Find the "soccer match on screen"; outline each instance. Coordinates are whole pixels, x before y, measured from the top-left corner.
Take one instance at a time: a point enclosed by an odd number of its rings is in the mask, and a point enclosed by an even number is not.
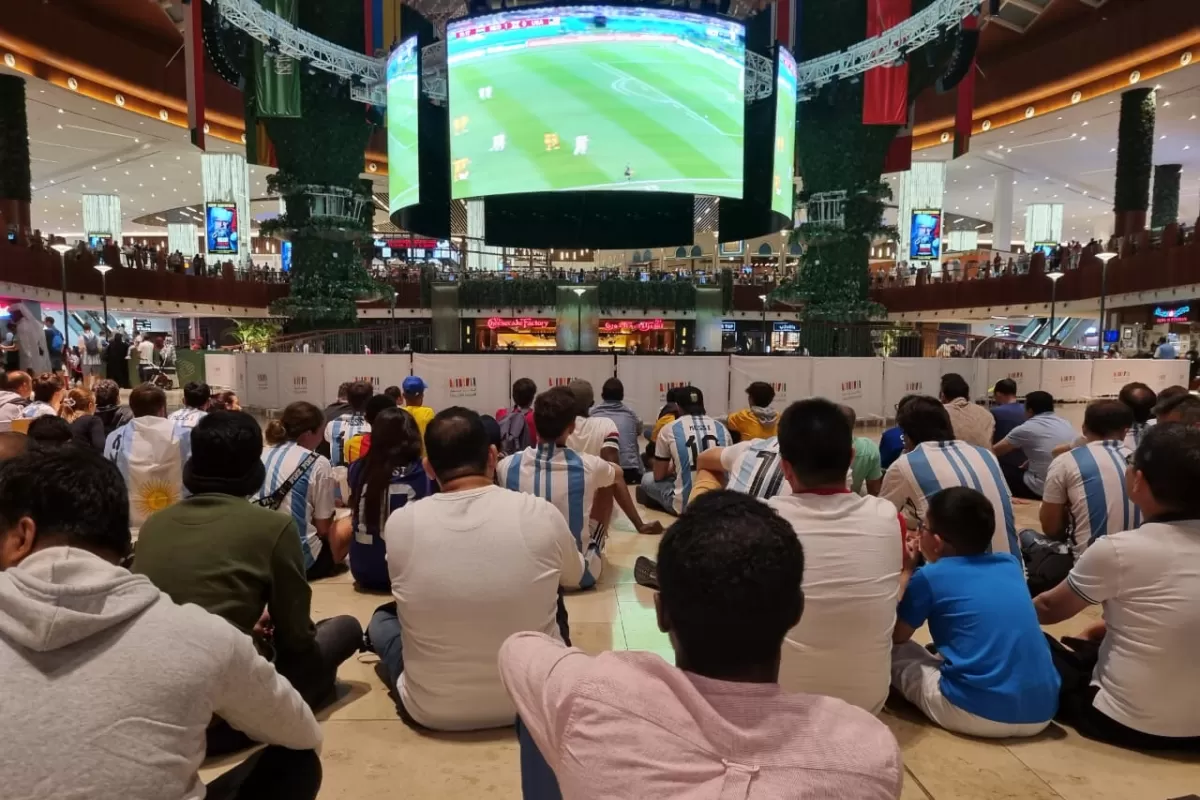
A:
[[[387,121],[388,143],[389,213],[418,203],[420,198],[419,183],[418,134],[418,96],[420,85],[418,39],[414,36],[399,45],[389,58],[387,66]]]
[[[453,198],[562,190],[626,190],[686,193],[742,198],[743,192],[744,85],[745,29],[741,23],[666,9],[601,6],[574,6],[515,10],[452,22],[447,31],[447,49]]]
[[[778,52],[778,64],[775,95],[776,107],[775,132],[775,144],[773,156],[773,179],[771,205],[773,211],[784,215],[791,219],[794,214],[793,194],[794,190],[797,83],[797,69],[794,57],[780,45]]]

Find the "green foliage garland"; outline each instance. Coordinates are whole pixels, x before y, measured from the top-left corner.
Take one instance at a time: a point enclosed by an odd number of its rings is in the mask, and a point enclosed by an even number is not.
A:
[[[1150,228],[1157,229],[1179,221],[1179,201],[1182,167],[1178,164],[1155,165],[1154,171],[1153,192]]]
[[[694,310],[696,306],[696,286],[689,281],[662,281],[646,282],[622,279],[607,279],[598,284],[597,304],[602,309],[628,308],[678,310]]]
[[[1155,91],[1149,88],[1127,90],[1122,94],[1118,138],[1114,207],[1116,213],[1135,211],[1145,212],[1149,205],[1155,121]]]
[[[506,308],[553,307],[555,303],[557,282],[549,279],[521,279],[509,281],[503,280],[468,279],[461,282],[458,295],[460,308]]]
[[[16,75],[0,75],[0,198],[10,199],[27,204],[31,202],[31,179],[25,85],[25,79]]]

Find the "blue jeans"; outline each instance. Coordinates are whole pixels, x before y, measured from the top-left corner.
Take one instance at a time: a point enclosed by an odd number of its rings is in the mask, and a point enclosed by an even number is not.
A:
[[[561,800],[562,796],[554,773],[519,717],[516,721],[516,729],[518,738],[523,800]]]
[[[652,472],[648,471],[642,477],[639,488],[642,494],[638,499],[644,503],[647,499],[668,513],[675,514],[674,506],[675,488],[674,479],[669,477],[661,481],[656,481]]]
[[[372,649],[380,658],[387,671],[389,686],[399,699],[398,680],[403,671],[403,660],[401,628],[394,602],[376,609],[367,626],[367,634]]]

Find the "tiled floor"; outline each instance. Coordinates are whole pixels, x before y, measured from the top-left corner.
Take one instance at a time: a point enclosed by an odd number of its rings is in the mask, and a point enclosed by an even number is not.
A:
[[[1200,759],[1156,757],[1121,750],[1082,739],[1072,730],[1054,725],[1032,740],[989,741],[966,738],[935,728],[902,701],[890,705],[881,716],[899,740],[905,759],[904,800],[1056,800],[1164,800],[1200,792]],[[374,672],[375,656],[360,655],[340,669],[341,700],[320,715],[325,733],[323,799],[402,798],[409,800],[474,800],[521,797],[515,737],[511,730],[463,734],[421,735],[397,719],[393,704]],[[659,537],[638,536],[623,517],[612,525],[606,569],[596,590],[567,598],[572,634],[577,646],[594,653],[609,649],[645,649],[672,659],[668,638],[656,629],[651,592],[633,583],[632,568],[636,556],[655,554]],[[353,614],[365,624],[374,608],[388,598],[357,591],[347,573],[313,585],[313,614],[316,619],[339,613]],[[1037,505],[1026,503],[1017,506],[1018,523],[1025,527],[1037,527]],[[1075,632],[1099,616],[1095,613],[1048,629],[1057,634]],[[209,762],[201,775],[209,779],[234,761]],[[1066,414],[1077,424],[1083,412]]]

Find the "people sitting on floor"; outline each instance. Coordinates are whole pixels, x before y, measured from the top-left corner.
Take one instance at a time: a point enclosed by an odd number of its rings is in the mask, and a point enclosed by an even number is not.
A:
[[[1074,428],[1068,421],[1054,414],[1054,397],[1049,393],[1041,390],[1028,393],[1025,400],[1026,421],[1015,428],[991,448],[997,458],[1001,458],[1016,450],[1023,452],[1026,459],[1026,467],[1019,473],[1006,474],[1006,481],[1013,496],[1030,499],[1042,499],[1046,477],[1051,464],[1055,457],[1055,450],[1062,445],[1071,443],[1075,438]]]
[[[603,551],[614,500],[640,533],[654,534],[662,532],[661,522],[643,522],[615,463],[591,454],[574,450],[568,444],[577,421],[578,400],[570,388],[558,386],[541,393],[534,401],[534,419],[540,444],[503,459],[497,466],[498,483],[509,490],[529,493],[547,500],[563,515],[587,566],[577,588],[590,589],[600,577],[603,567]]]
[[[1062,679],[1057,720],[1075,728],[1081,735],[1121,747],[1148,750],[1200,748],[1200,690],[1195,679],[1200,643],[1200,491],[1200,430],[1179,424],[1158,424],[1146,432],[1127,472],[1129,494],[1146,519],[1139,529],[1109,534],[1092,542],[1062,583],[1034,599],[1041,624],[1061,624],[1095,603],[1103,607],[1103,623],[1091,626],[1078,638],[1051,639],[1052,655]]]
[[[256,651],[251,639],[223,620],[195,606],[176,604],[143,576],[132,575],[118,565],[131,554],[129,501],[122,477],[112,464],[85,449],[68,448],[49,452],[27,452],[0,465],[0,672],[5,676],[4,708],[0,728],[9,750],[0,767],[0,784],[6,797],[168,798],[176,800],[266,797],[315,798],[320,782],[321,729],[298,692]],[[196,772],[205,755],[205,731],[215,714],[269,746],[205,787]]]
[[[390,516],[383,531],[394,603],[377,609],[368,626],[368,644],[380,657],[389,687],[395,691],[402,717],[436,730],[469,730],[512,725],[517,712],[500,682],[497,662],[500,646],[508,636],[521,631],[538,631],[561,642],[570,640],[565,618],[558,620],[559,588],[579,586],[584,563],[564,516],[548,502],[531,494],[510,491],[495,484],[496,452],[477,413],[456,406],[439,412],[426,430],[426,463],[442,491],[404,506]]]
[[[349,559],[351,573],[359,587],[375,591],[388,591],[390,587],[383,531],[387,518],[397,510],[432,493],[433,485],[422,464],[420,435],[414,418],[399,408],[384,394],[373,398],[368,405],[368,415],[372,410],[372,404],[381,397],[392,405],[371,416],[372,432],[367,435],[373,443],[366,456],[356,460],[350,465],[349,476],[352,535],[349,546]]]
[[[790,494],[791,490],[784,476],[779,455],[779,441],[777,435],[762,439],[749,439],[724,447],[711,447],[699,454],[692,483],[691,496],[692,500],[705,493],[722,487],[753,496],[764,501],[780,494]]]
[[[324,444],[328,451],[327,457],[332,467],[346,466],[345,457],[345,444],[359,434],[370,432],[370,427],[365,418],[365,409],[367,403],[373,395],[373,385],[365,381],[355,381],[348,385],[346,393],[346,404],[349,409],[325,423],[328,412],[335,407],[330,407],[322,417],[324,432]]]
[[[500,650],[500,675],[518,710],[524,797],[735,797],[756,800],[795,797],[899,798],[902,780],[901,756],[895,739],[880,721],[840,700],[818,694],[794,694],[779,685],[780,642],[809,613],[802,588],[806,555],[789,525],[760,501],[737,492],[715,491],[689,504],[659,545],[661,591],[654,598],[659,628],[670,635],[676,667],[649,652],[607,652],[595,657],[565,646],[553,634],[520,632],[508,639]]]
[[[1085,410],[1083,431],[1086,442],[1052,461],[1046,480],[1039,515],[1042,532],[1023,530],[1019,535],[1026,564],[1030,592],[1035,595],[1053,588],[1066,577],[1071,567],[1093,541],[1102,536],[1139,527],[1142,515],[1129,496],[1126,484],[1126,464],[1132,453],[1123,442],[1134,420],[1130,409],[1115,399],[1092,402]]]
[[[792,494],[772,499],[768,505],[790,524],[803,547],[807,564],[804,588],[806,614],[784,639],[779,682],[785,690],[831,695],[876,714],[887,700],[892,629],[894,625],[905,531],[891,502],[877,497],[855,495],[846,488],[846,475],[852,461],[852,430],[839,408],[823,398],[795,402],[784,411],[779,424],[780,463]]]
[[[952,486],[931,496],[923,523],[906,548],[903,595],[897,611],[891,669],[893,686],[936,724],[951,731],[986,738],[1028,737],[1043,731],[1055,715],[1060,682],[1017,560],[1007,552],[991,552],[995,510],[987,497],[971,488]],[[927,622],[936,655],[911,639],[916,630]],[[926,564],[914,570],[918,548]]]
[[[1134,423],[1127,435],[1125,444],[1131,451],[1137,449],[1148,428],[1156,424],[1153,416],[1155,407],[1157,403],[1157,394],[1143,382],[1132,382],[1123,386],[1118,395],[1118,400],[1128,406],[1133,413]]]
[[[502,438],[501,455],[511,455],[537,443],[537,437],[533,417],[533,404],[537,391],[536,383],[528,378],[520,378],[511,385],[512,408],[498,409],[494,417],[500,425]]]
[[[996,420],[986,408],[971,402],[971,388],[964,377],[956,372],[947,372],[942,378],[940,391],[938,398],[946,407],[946,413],[950,415],[950,425],[954,430],[954,438],[977,447],[992,447],[992,432],[996,426]]]
[[[435,411],[431,408],[424,405],[424,394],[427,386],[423,379],[417,376],[408,376],[402,382],[402,391],[404,403],[401,407],[414,418],[423,444],[425,432],[429,423],[435,415]]]
[[[323,410],[323,414],[326,422],[331,422],[344,415],[353,412],[348,400],[349,387],[354,383],[349,381],[341,383],[338,387],[336,398],[334,402],[326,406]]]
[[[207,411],[211,398],[211,390],[207,383],[192,381],[183,387],[184,406],[171,413],[167,418],[187,428],[194,428]]]
[[[888,470],[904,451],[903,433],[898,425],[894,425],[882,432],[879,443],[880,459],[881,467],[884,471]],[[894,410],[897,416],[901,407],[914,398],[920,396],[911,394],[902,397],[896,404]]]
[[[1026,421],[1024,403],[1018,400],[1018,388],[1016,382],[1008,377],[996,382],[992,395],[994,403],[990,410],[995,422],[991,445],[1000,442],[1014,429]],[[1021,473],[1027,460],[1023,452],[1017,448],[998,458],[1006,480],[1011,483],[1023,479]]]
[[[748,407],[732,413],[722,420],[735,442],[752,439],[764,439],[775,435],[779,414],[770,407],[775,397],[775,390],[772,384],[762,381],[753,381],[745,390],[748,402]]]
[[[594,402],[594,392],[590,382],[580,379],[570,381],[568,388],[576,400],[576,416],[572,431],[566,441],[566,446],[578,452],[596,456],[619,466],[620,462],[620,436],[616,423],[606,417],[591,417],[591,409]]]
[[[140,529],[134,572],[144,575],[178,604],[193,603],[224,619],[274,653],[273,663],[314,709],[332,701],[336,671],[361,645],[362,625],[352,616],[337,616],[314,624],[311,619],[311,597],[297,526],[293,518],[245,500],[259,491],[267,471],[261,459],[263,435],[257,421],[243,412],[218,411],[205,415],[191,432],[192,454],[185,468],[184,481],[192,496],[150,517]],[[209,730],[209,753],[233,751],[249,745],[251,741],[219,724]]]
[[[369,453],[372,437],[371,431],[377,416],[381,411],[398,407],[392,398],[385,394],[379,394],[371,397],[367,402],[364,412],[364,417],[367,424],[367,432],[361,432],[346,441],[343,454],[345,463],[352,466],[356,461]]]
[[[869,437],[854,436],[852,441],[854,455],[850,470],[850,490],[857,494],[867,494],[878,496],[882,483],[883,471],[881,463],[879,446]],[[842,404],[838,408],[846,418],[853,434],[858,416],[852,407]]]
[[[190,430],[166,419],[166,395],[162,389],[146,382],[131,391],[128,402],[134,419],[110,433],[105,441],[104,456],[115,462],[128,488],[131,524],[137,529],[152,514],[177,502],[183,496],[183,468],[190,454]]]
[[[120,403],[120,387],[115,380],[104,379],[99,381],[95,386],[96,408],[95,413],[103,423],[106,437],[118,428],[126,424],[133,419],[133,413],[128,405]]]
[[[1165,400],[1160,399],[1155,408],[1155,418],[1157,423],[1180,423],[1191,426],[1200,426],[1200,398],[1189,393],[1185,393]]]
[[[12,371],[4,375],[4,385],[0,389],[0,423],[10,424],[15,420],[21,418],[24,410],[31,402],[33,384],[29,374],[22,371]]]
[[[944,406],[935,398],[918,396],[902,403],[897,415],[897,423],[903,432],[906,450],[885,474],[880,496],[892,502],[904,516],[908,530],[915,531],[925,517],[929,498],[946,488],[964,486],[980,491],[993,505],[997,512],[991,542],[992,552],[1010,554],[1020,560],[1020,552],[1011,497],[996,458],[988,448],[955,440],[949,417]]]
[[[27,434],[33,444],[44,449],[62,447],[73,442],[73,435],[69,424],[62,417],[52,416],[42,416],[32,420],[27,429]]]
[[[40,416],[54,416],[58,414],[61,401],[65,394],[66,384],[62,376],[54,372],[45,372],[33,379],[32,388],[32,402],[23,408],[20,416],[25,419],[34,419]]]
[[[326,425],[320,410],[310,403],[299,401],[288,405],[278,418],[269,422],[264,433],[268,447],[261,453],[266,474],[260,489],[254,495],[253,502],[292,516],[298,532],[308,580],[330,577],[347,556],[352,530],[348,527],[334,527],[336,481],[330,461],[315,451],[325,428],[328,437],[329,426],[344,423],[347,430],[355,425],[366,426],[364,417],[358,424],[341,418]],[[351,399],[365,403],[362,387],[369,389],[370,384],[356,383],[351,386]]]
[[[696,470],[698,455],[711,447],[725,447],[732,443],[729,433],[723,424],[708,416],[704,407],[703,393],[696,386],[674,388],[674,398],[679,408],[679,418],[662,426],[655,439],[653,469],[644,476],[637,492],[638,499],[643,504],[676,515],[680,514],[688,503],[693,487],[693,474]]]
[[[643,426],[641,420],[631,407],[624,403],[624,384],[617,378],[608,378],[602,386],[601,397],[602,402],[592,409],[592,417],[610,419],[617,427],[619,439],[619,464],[623,471],[623,477],[626,485],[638,486],[644,471],[638,445],[638,439]]]

